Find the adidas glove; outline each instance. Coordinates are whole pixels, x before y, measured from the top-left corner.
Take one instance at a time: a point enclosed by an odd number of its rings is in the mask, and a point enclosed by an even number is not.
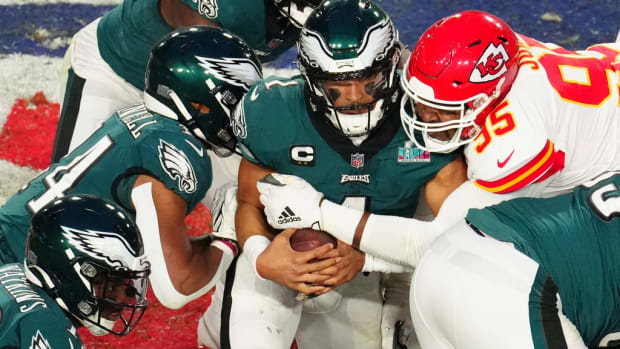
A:
[[[264,211],[267,218],[267,222],[275,229],[299,228],[309,228],[320,229],[321,212],[319,207],[323,194],[317,191],[306,181],[296,176],[272,173],[257,182],[257,188],[260,193],[260,201],[264,206]]]

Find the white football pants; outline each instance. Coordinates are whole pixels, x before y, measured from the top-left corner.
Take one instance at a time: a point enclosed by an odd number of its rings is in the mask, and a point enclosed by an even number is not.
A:
[[[484,237],[475,232],[463,221],[435,240],[424,256],[416,269],[411,290],[412,316],[414,327],[423,349],[513,349],[542,348],[534,346],[533,331],[544,338],[564,338],[568,348],[586,348],[575,326],[561,313],[561,302],[549,305],[534,301],[530,298],[539,266],[536,262],[513,248],[511,244],[488,237]],[[541,308],[551,306],[552,313],[557,313],[553,325],[544,330],[538,321],[530,319],[530,306]],[[557,328],[557,333],[544,333],[549,328]],[[545,290],[536,289],[537,294],[544,294]]]

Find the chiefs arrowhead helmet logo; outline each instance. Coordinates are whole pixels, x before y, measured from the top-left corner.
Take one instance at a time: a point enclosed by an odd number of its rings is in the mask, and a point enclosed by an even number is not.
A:
[[[510,58],[505,48],[501,43],[497,45],[491,42],[476,63],[468,81],[475,83],[482,83],[492,81],[502,76],[508,70],[506,65]]]

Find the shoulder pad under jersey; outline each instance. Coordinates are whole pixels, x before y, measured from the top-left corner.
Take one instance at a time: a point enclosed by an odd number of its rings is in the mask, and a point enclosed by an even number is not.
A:
[[[187,130],[182,132],[182,128],[171,128],[150,133],[141,139],[139,143],[139,149],[142,161],[142,167],[176,193],[186,200],[190,209],[194,207],[204,196],[212,181],[212,174],[211,163],[206,150],[198,139],[192,136]]]
[[[269,77],[260,81],[252,88],[246,94],[235,110],[232,122],[233,131],[238,140],[243,155],[252,162],[262,162],[267,166],[265,154],[273,153],[284,147],[288,147],[294,141],[299,128],[301,118],[307,117],[303,88],[303,79],[290,79]]]
[[[540,111],[546,109],[538,107],[529,107],[525,104],[519,102],[518,94],[514,99],[510,98],[513,93],[509,93],[508,98],[504,99],[489,115],[481,132],[465,149],[465,154],[468,164],[468,177],[483,189],[496,193],[508,193],[518,190],[531,183],[542,181],[559,170],[563,165],[563,153],[555,150],[553,141],[549,139],[549,132]]]

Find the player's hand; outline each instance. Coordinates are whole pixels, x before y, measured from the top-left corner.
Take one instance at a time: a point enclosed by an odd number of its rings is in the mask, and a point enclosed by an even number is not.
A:
[[[323,284],[332,288],[339,286],[353,279],[363,268],[365,260],[365,254],[342,241],[339,241],[336,249],[325,254],[324,258],[334,258],[336,255],[338,262],[331,269],[335,271],[332,277],[326,280]]]
[[[317,191],[307,182],[303,179],[292,175],[286,175],[275,173],[270,173],[262,179],[258,181],[257,188],[260,193],[260,201],[264,206],[264,211],[268,223],[274,228],[279,229],[311,227],[320,230],[320,220],[321,216],[319,204],[324,195]]]
[[[339,260],[338,253],[330,253],[331,258],[325,258],[326,254],[334,249],[331,244],[326,244],[310,251],[302,252],[294,251],[290,246],[289,240],[296,229],[288,229],[275,236],[271,243],[263,253],[258,256],[256,263],[257,270],[260,276],[286,286],[292,289],[305,294],[320,293],[325,292],[329,288],[323,285],[324,281],[334,276],[338,272],[337,268],[333,268]],[[331,269],[334,273],[326,275],[325,271]],[[309,263],[314,259],[322,259],[317,262]]]

